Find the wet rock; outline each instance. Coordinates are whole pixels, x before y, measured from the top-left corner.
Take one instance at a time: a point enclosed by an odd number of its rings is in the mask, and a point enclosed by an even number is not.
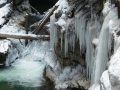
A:
[[[87,90],[90,86],[90,82],[89,82],[84,78],[80,79],[82,80],[78,80],[78,83],[80,87],[85,87],[83,88]]]
[[[47,76],[51,81],[55,83],[55,80],[57,77],[52,69],[48,66],[48,68],[47,66],[45,70],[46,74],[46,78]]]
[[[55,17],[57,18],[61,17],[62,13],[62,11],[60,10],[55,13]]]

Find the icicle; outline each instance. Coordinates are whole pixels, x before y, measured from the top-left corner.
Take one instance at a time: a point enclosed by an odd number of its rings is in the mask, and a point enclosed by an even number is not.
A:
[[[66,30],[65,34],[64,38],[65,36],[65,43],[64,41],[65,45],[65,56],[67,56],[68,52],[68,38],[67,34],[68,30]]]
[[[61,31],[61,51],[63,47],[63,33]]]
[[[54,46],[54,44],[58,43],[57,42],[57,30],[55,24],[55,15],[53,14],[50,18],[50,45],[52,49]]]
[[[107,25],[104,26],[103,24],[102,30],[100,36],[99,42],[98,51],[95,64],[96,65],[95,72],[95,83],[99,83],[99,80],[102,73],[105,69],[106,64],[108,61],[108,51],[109,51],[108,47],[108,43],[109,37],[108,39],[109,35],[109,31],[107,30],[109,30]]]
[[[84,17],[85,16],[79,17],[83,14],[80,13],[76,15],[75,18],[75,31],[79,40],[80,48],[80,52],[85,52],[85,25],[86,21]]]
[[[96,33],[98,32],[100,27],[95,26],[96,24],[94,23],[99,22],[95,20],[94,22],[88,22],[86,33],[86,61],[87,71],[87,75],[89,79],[91,79],[93,67],[94,65],[95,56],[94,53],[95,51],[93,46],[92,41],[95,37]]]
[[[93,19],[93,9],[92,11],[93,8],[91,4],[90,8],[91,6],[91,23]]]
[[[75,34],[73,33],[71,34],[70,35],[68,41],[68,43],[72,51],[74,51],[75,45]]]
[[[65,39],[64,38],[65,42],[64,41],[65,44],[65,57],[68,53],[68,33],[69,25],[71,21],[71,19],[68,19],[66,27],[66,29],[64,37]]]
[[[112,31],[109,31],[109,25],[108,24],[111,19],[113,19],[113,20],[117,19],[117,12],[116,14],[117,10],[116,12],[117,9],[115,8],[113,9],[111,9],[111,10],[107,16],[105,17],[104,22],[102,26],[102,27],[99,39],[98,50],[95,63],[94,70],[94,75],[92,76],[92,80],[95,80],[93,81],[93,85],[90,89],[90,90],[94,90],[97,85],[99,84],[99,80],[102,74],[106,67],[106,63],[108,62],[109,57],[108,52],[111,51],[111,45],[109,45],[107,44],[111,44],[111,33],[110,32]]]

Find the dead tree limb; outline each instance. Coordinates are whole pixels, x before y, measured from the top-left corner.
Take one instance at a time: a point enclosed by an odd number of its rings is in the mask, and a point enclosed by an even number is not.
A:
[[[35,31],[35,32],[32,33],[37,34],[38,34],[45,24],[46,24],[50,17],[53,13],[58,7],[59,6],[53,6],[53,7],[50,12],[46,15],[45,16],[39,24]]]
[[[6,38],[10,38],[21,39],[25,39],[36,40],[40,39],[49,41],[48,40],[50,39],[50,36],[48,35],[39,35],[29,34],[25,34],[11,33],[6,33],[0,32],[0,37]]]
[[[34,11],[39,13],[40,12],[36,10],[38,9],[36,9],[32,6],[30,6],[33,11],[34,9]]]

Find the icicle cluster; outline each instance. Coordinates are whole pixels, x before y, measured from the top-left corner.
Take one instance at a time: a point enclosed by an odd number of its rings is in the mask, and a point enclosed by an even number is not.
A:
[[[75,31],[77,35],[78,40],[79,38],[80,50],[81,52],[85,52],[85,27],[86,21],[84,16],[80,16],[83,14],[81,12],[76,15],[75,16]]]
[[[96,16],[92,14],[91,16],[93,17],[91,18],[92,20],[87,22],[86,18],[85,18],[87,14],[83,16],[81,15],[83,15],[82,12],[80,12],[76,15],[75,16],[75,30],[77,37],[79,41],[80,47],[80,51],[81,53],[85,53],[86,50],[86,61],[87,75],[90,80],[91,78],[91,77],[93,73],[92,74],[94,64],[95,56],[95,48],[94,48],[92,43],[93,39],[97,36],[95,36],[98,32],[99,31],[101,26],[100,27],[100,22],[98,21]],[[94,16],[94,20],[93,18]]]

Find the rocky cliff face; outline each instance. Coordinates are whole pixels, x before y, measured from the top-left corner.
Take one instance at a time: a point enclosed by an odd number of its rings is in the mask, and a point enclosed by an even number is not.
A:
[[[30,12],[30,8],[28,0],[23,0],[25,1],[21,0],[1,0],[0,3],[0,13],[1,11],[0,18],[0,32],[7,33],[24,33],[26,32],[24,27],[22,25],[25,21],[26,15],[27,15],[26,11],[29,12]],[[19,40],[10,39],[6,38],[0,38],[0,56],[1,60],[0,61],[0,65],[4,65],[9,66],[9,64],[10,64],[16,60],[16,58],[18,58],[19,49],[18,51],[16,48],[15,42],[17,45],[17,42],[20,43]],[[13,59],[12,61],[10,58],[10,57]],[[25,41],[20,41],[23,42]]]
[[[118,27],[116,26],[115,32],[114,33],[113,30],[114,26],[111,30],[111,20],[118,20],[118,16],[117,9],[115,2],[112,2],[108,0],[106,2],[103,0],[90,0],[86,1],[78,0],[62,0],[64,1],[60,1],[55,5],[59,5],[58,9],[57,9],[51,17],[50,22],[51,41],[51,47],[54,47],[54,50],[58,61],[59,61],[60,65],[62,68],[66,68],[66,66],[70,66],[75,67],[79,65],[83,66],[80,68],[84,68],[85,72],[85,78],[92,84],[93,84],[89,90],[119,90],[119,82],[120,81],[115,78],[120,78],[113,71],[115,70],[111,69],[113,70],[107,69],[109,70],[105,72],[106,68],[111,68],[113,64],[110,63],[110,66],[107,66],[108,61],[112,62],[110,58],[111,58],[112,54],[114,58],[114,52],[113,48],[116,48],[116,44],[119,48],[118,41],[116,39],[116,30]],[[112,23],[113,26],[118,25],[119,27],[118,23],[115,23],[117,24]],[[57,87],[61,88],[63,86],[57,86],[58,82],[56,84]],[[102,75],[101,82],[99,84],[101,75]],[[69,83],[65,88],[70,86],[71,87]],[[107,82],[105,82],[107,80],[108,84],[104,84]],[[114,37],[115,41],[112,41]],[[75,81],[78,85],[79,85],[77,81]],[[115,34],[112,38],[113,33]],[[104,78],[105,75],[107,79]],[[75,87],[77,86],[72,85]],[[117,22],[118,22],[119,21],[114,21]],[[55,73],[54,69],[53,70]]]

